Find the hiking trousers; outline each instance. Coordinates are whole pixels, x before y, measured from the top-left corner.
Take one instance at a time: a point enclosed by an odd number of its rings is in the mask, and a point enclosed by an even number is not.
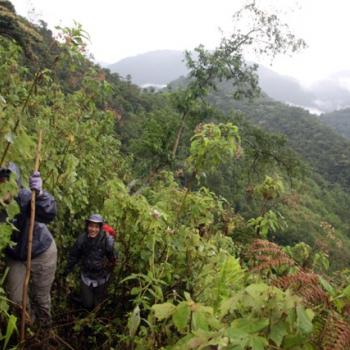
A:
[[[38,320],[41,327],[48,327],[51,323],[51,298],[50,293],[52,284],[54,280],[57,263],[57,250],[55,242],[53,240],[49,248],[44,252],[32,260],[31,265],[31,269],[28,304],[30,316],[32,321]],[[12,259],[8,260],[9,271],[7,276],[6,289],[10,300],[21,308],[22,303],[23,285],[25,279],[26,269],[26,262]]]
[[[80,290],[81,296],[81,300],[83,305],[86,309],[91,310],[95,308],[96,306],[100,304],[106,299],[107,293],[108,282],[106,282],[102,284],[95,287],[87,285],[82,279],[81,281]]]

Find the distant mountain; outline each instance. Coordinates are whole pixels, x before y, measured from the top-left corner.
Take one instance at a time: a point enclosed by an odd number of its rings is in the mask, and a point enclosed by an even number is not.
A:
[[[123,76],[131,75],[133,83],[140,85],[154,84],[155,85],[165,85],[174,80],[182,76],[187,74],[187,69],[183,61],[184,55],[182,51],[168,50],[161,50],[159,51],[154,51],[124,59],[107,67],[113,72],[115,72]]]
[[[291,77],[279,74],[272,70],[266,67],[260,66],[259,71],[260,85],[263,91],[273,99],[292,105],[302,107],[313,113],[320,114],[323,112],[329,112],[350,106],[350,72],[340,72],[329,77],[328,79],[317,82],[310,88],[305,88],[295,79]],[[147,86],[151,85],[160,86],[165,85],[176,79],[187,74],[187,69],[183,61],[184,55],[182,51],[168,50],[161,50],[146,53],[132,57],[126,58],[107,67],[113,72],[119,73],[122,76],[131,75],[133,83],[143,86]]]
[[[312,92],[303,88],[301,84],[295,79],[291,77],[279,74],[272,70],[264,66],[259,66],[258,72],[259,78],[259,83],[261,88],[267,95],[276,100],[286,103],[290,105],[299,106],[303,107],[309,110],[318,110],[318,106],[313,102],[316,98]]]

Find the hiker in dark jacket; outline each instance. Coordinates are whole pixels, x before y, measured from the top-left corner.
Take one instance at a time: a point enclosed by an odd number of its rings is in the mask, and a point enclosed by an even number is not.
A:
[[[39,172],[35,172],[29,179],[29,188],[36,191],[36,205],[34,229],[33,233],[32,248],[30,295],[30,311],[31,321],[37,319],[42,327],[46,327],[50,325],[51,321],[51,316],[50,312],[51,304],[50,292],[52,284],[54,280],[57,262],[57,250],[55,242],[49,230],[46,225],[52,221],[56,214],[56,203],[53,197],[49,193],[42,190],[42,180]],[[30,219],[31,199],[31,191],[22,187],[20,179],[20,173],[18,168],[14,163],[10,163],[8,167],[0,168],[0,185],[10,180],[10,176],[15,176],[19,191],[15,198],[20,210],[13,220],[13,224],[17,229],[13,231],[11,239],[15,244],[8,247],[5,250],[8,262],[9,270],[7,277],[6,289],[10,300],[21,307],[22,301],[23,286],[26,270],[27,246]],[[0,216],[0,222],[6,222],[6,212],[2,210]],[[8,203],[12,198],[7,198]]]
[[[102,302],[106,298],[107,288],[107,283],[110,277],[111,271],[116,261],[117,253],[114,247],[114,238],[102,230],[104,218],[101,215],[93,214],[86,221],[86,231],[79,236],[70,252],[67,267],[65,271],[65,275],[69,274],[77,263],[80,262],[81,268],[81,299],[85,308],[92,309]]]

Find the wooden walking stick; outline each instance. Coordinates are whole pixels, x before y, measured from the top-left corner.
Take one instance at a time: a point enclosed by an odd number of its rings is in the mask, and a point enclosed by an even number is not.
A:
[[[27,301],[28,287],[30,278],[31,266],[32,244],[33,234],[35,219],[36,198],[36,194],[35,190],[32,190],[31,197],[31,204],[30,221],[28,234],[27,249],[26,272],[24,281],[23,285],[22,302],[21,324],[20,333],[20,340],[21,342],[25,340],[25,325],[26,311]],[[35,162],[34,171],[38,171],[40,162],[40,158],[42,139],[42,130],[40,130],[38,134],[38,138],[35,158]]]

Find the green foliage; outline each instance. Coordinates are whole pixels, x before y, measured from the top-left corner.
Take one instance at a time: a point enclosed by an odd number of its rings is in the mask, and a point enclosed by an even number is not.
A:
[[[236,155],[239,148],[240,137],[239,136],[237,127],[230,123],[226,124],[221,124],[217,125],[213,124],[206,124],[198,126],[192,139],[190,150],[190,156],[187,160],[190,168],[197,174],[201,173],[206,169],[211,170],[215,169],[220,163],[231,159]]]
[[[274,232],[278,229],[280,229],[284,227],[284,219],[282,215],[271,210],[269,210],[261,216],[257,217],[258,218],[253,218],[248,221],[248,226],[253,226],[257,234],[261,236],[263,238],[267,238],[267,236],[270,232]]]
[[[11,41],[0,38],[0,140],[5,158],[21,164],[24,186],[33,166],[33,153],[38,128],[44,130],[44,143],[40,170],[46,187],[56,198],[59,208],[58,217],[51,227],[60,250],[58,275],[63,266],[67,248],[83,228],[86,215],[99,211],[118,232],[119,264],[110,279],[110,298],[105,307],[82,316],[75,315],[65,295],[78,283],[73,279],[66,285],[60,276],[53,291],[53,311],[67,320],[56,319],[58,333],[74,347],[94,348],[157,349],[207,349],[211,348],[251,350],[274,349],[309,350],[317,338],[317,345],[344,338],[344,334],[332,334],[318,321],[327,319],[325,313],[336,313],[338,324],[346,330],[344,316],[349,296],[347,283],[342,282],[340,295],[328,278],[299,271],[301,264],[325,274],[327,267],[327,249],[333,244],[332,253],[342,235],[332,226],[340,220],[340,203],[347,203],[347,197],[337,192],[321,192],[322,180],[301,179],[303,164],[288,147],[285,139],[251,126],[236,113],[231,118],[216,111],[209,105],[215,97],[207,95],[222,81],[233,78],[235,96],[253,96],[258,90],[254,66],[247,65],[243,59],[244,47],[251,47],[259,53],[272,55],[301,47],[303,43],[290,34],[277,18],[258,10],[253,2],[234,17],[238,24],[246,10],[253,29],[245,34],[238,29],[232,37],[223,40],[216,50],[209,52],[199,46],[196,61],[188,53],[187,62],[190,68],[190,80],[185,88],[174,92],[155,93],[143,92],[130,83],[92,64],[85,58],[85,33],[79,25],[71,29],[64,28],[58,44],[46,28],[40,28],[46,44],[39,48],[49,59],[41,61],[38,69],[21,65],[21,52]],[[288,234],[281,235],[285,240],[314,239],[312,249],[318,245],[316,238],[325,238],[328,248],[311,252],[306,243],[285,249],[296,263],[275,244],[264,241],[249,259],[245,254],[246,243],[255,234],[272,237],[285,228],[282,213],[288,223]],[[0,289],[1,330],[8,329],[1,335],[5,348],[15,330],[15,320]],[[0,250],[10,243],[10,223],[1,224]],[[309,280],[314,289],[296,290],[294,283],[288,290],[282,282]],[[2,200],[0,204],[11,219],[18,209],[12,202]],[[1,199],[8,193],[15,194],[16,186],[12,178],[1,190]],[[337,210],[325,209],[321,201],[325,198]],[[321,341],[316,337],[319,328],[325,335]],[[191,187],[194,174],[199,182]],[[47,43],[52,43],[53,53],[48,48]],[[135,175],[143,179],[136,182]]]
[[[312,321],[314,314],[311,309],[305,309],[300,303],[299,299],[287,292],[285,293],[276,288],[267,285],[263,283],[253,283],[246,287],[224,298],[216,312],[213,308],[194,302],[189,295],[185,294],[186,300],[175,305],[170,302],[154,305],[152,309],[157,320],[165,322],[169,328],[172,324],[178,332],[186,335],[168,349],[202,349],[211,345],[221,346],[222,349],[264,349],[270,345],[274,345],[286,349],[296,349],[300,346],[307,345],[306,341],[307,337],[312,331]]]
[[[0,331],[0,341],[3,345],[2,348],[3,350],[7,349],[7,346],[13,334],[17,332],[17,328],[16,323],[17,319],[15,315],[10,314],[9,311],[8,301],[3,287],[6,273],[0,282],[0,326],[1,324]],[[2,326],[6,323],[6,327]]]
[[[292,246],[288,246],[284,248],[288,255],[292,257],[299,265],[306,268],[311,266],[313,270],[319,273],[325,273],[328,271],[330,264],[328,257],[328,255],[321,251],[313,252],[311,247],[307,244],[303,242],[300,242],[291,247]]]
[[[312,264],[313,269],[318,272],[321,273],[325,273],[329,270],[330,264],[328,257],[329,256],[322,252],[317,252],[314,256]]]
[[[244,113],[245,117],[249,122],[262,128],[266,131],[285,136],[288,140],[289,146],[319,174],[331,183],[337,183],[341,185],[346,189],[349,183],[348,175],[350,146],[349,141],[342,137],[320,122],[319,118],[300,108],[288,106],[279,102],[273,100],[266,96],[262,96],[253,100],[243,99],[236,101],[230,97],[230,92],[231,86],[228,84],[222,84],[214,94],[210,97],[210,101],[221,111],[225,113],[230,113],[233,109]]]
[[[6,222],[0,223],[0,252],[4,251],[3,250],[9,243],[13,228],[11,221],[19,211],[19,208],[17,204],[12,198],[17,194],[18,188],[16,181],[15,176],[12,175],[10,179],[7,183],[2,184],[0,190],[0,210],[6,212],[7,218]]]
[[[138,305],[134,308],[134,309],[129,318],[128,321],[129,336],[132,337],[134,337],[137,331],[140,324],[140,309]]]
[[[174,141],[174,136],[173,132],[176,127],[175,119],[177,116],[171,108],[165,106],[160,108],[155,107],[154,111],[145,115],[139,122],[133,119],[131,124],[132,134],[136,137],[131,137],[128,141],[129,145],[127,151],[132,152],[134,159],[134,168],[138,176],[139,175],[144,176],[170,164],[171,164],[171,146]]]
[[[1,66],[0,75],[0,94],[6,103],[0,114],[1,125],[0,134],[0,141],[3,151],[2,156],[6,161],[10,160],[20,165],[24,187],[29,174],[33,170],[35,138],[38,129],[44,129],[44,138],[40,171],[44,180],[45,187],[54,195],[60,208],[58,218],[51,229],[55,233],[57,243],[63,248],[73,240],[77,230],[88,214],[102,207],[106,189],[102,184],[113,174],[126,175],[126,162],[119,154],[119,143],[115,136],[115,122],[113,113],[99,109],[97,105],[106,94],[107,85],[97,77],[98,72],[92,69],[88,71],[80,89],[73,94],[65,95],[59,84],[51,79],[50,72],[42,71],[34,77],[34,81],[26,81],[27,70],[19,65],[19,52],[12,43],[1,38],[0,53]],[[0,246],[1,250],[9,244],[12,227],[10,221],[18,211],[16,202],[3,200],[9,193],[13,199],[19,189],[12,177],[11,181],[1,186],[1,209],[7,211],[9,222],[1,224],[1,235]],[[8,336],[11,332],[14,318],[8,315]],[[101,100],[94,101],[97,94]],[[3,341],[9,341],[6,335]]]
[[[305,243],[304,242],[300,242],[293,246],[294,247],[288,247],[290,246],[285,247],[285,251],[301,266],[305,266],[310,257],[311,253],[311,247]]]
[[[266,176],[264,182],[261,184],[255,187],[255,191],[257,194],[262,196],[265,201],[268,201],[280,197],[281,195],[284,191],[284,187],[282,182],[281,179],[277,178],[273,178],[269,176]]]

